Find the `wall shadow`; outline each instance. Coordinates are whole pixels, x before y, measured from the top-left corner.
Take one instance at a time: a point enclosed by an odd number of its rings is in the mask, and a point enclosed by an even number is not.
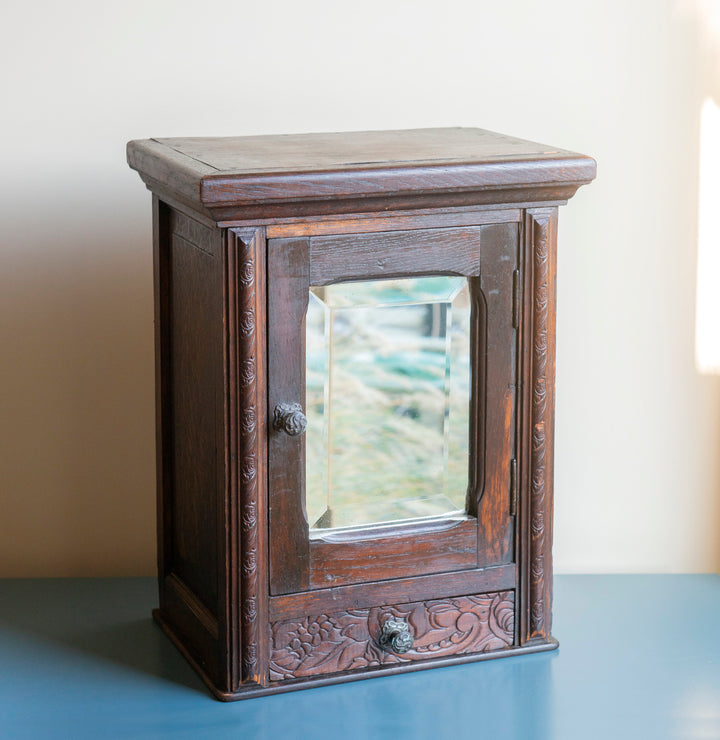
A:
[[[0,251],[4,268],[0,272],[0,336],[4,355],[0,370],[3,389],[0,468],[4,513],[0,520],[0,576],[147,575],[154,573],[155,549],[154,456],[154,388],[152,272],[149,198],[145,195],[141,211],[113,193],[108,193],[88,182],[56,195],[52,209],[41,222],[23,212],[11,214]]]

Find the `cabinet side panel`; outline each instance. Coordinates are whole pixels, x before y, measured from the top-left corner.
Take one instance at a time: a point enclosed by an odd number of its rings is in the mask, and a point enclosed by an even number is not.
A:
[[[170,498],[166,503],[166,526],[169,518],[170,530],[165,532],[170,560],[165,563],[165,573],[175,575],[214,618],[218,616],[219,583],[218,504],[221,495],[223,414],[219,402],[223,381],[222,337],[222,262],[217,253],[219,243],[217,233],[173,211],[170,222],[168,342],[170,353],[166,398],[171,428],[164,430],[165,457],[169,479]]]

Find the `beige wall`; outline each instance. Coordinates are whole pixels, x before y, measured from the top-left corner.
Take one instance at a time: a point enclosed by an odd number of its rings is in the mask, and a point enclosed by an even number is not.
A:
[[[693,355],[699,109],[708,84],[696,13],[691,6],[656,0],[461,2],[290,2],[246,3],[228,0],[188,3],[129,0],[119,4],[41,1],[5,3],[0,38],[3,152],[0,203],[0,576],[151,574],[154,570],[153,358],[149,194],[124,163],[124,141],[152,136],[217,135],[453,125],[480,126],[592,154],[599,160],[599,178],[562,210],[560,223],[555,558],[557,571],[717,571],[720,567],[720,385],[717,378],[697,375]]]

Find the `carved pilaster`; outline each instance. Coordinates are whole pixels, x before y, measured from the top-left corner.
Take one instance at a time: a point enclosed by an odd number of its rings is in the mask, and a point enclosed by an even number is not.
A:
[[[529,247],[528,260],[532,266],[531,327],[531,426],[528,521],[528,561],[529,571],[527,577],[529,608],[526,639],[548,639],[551,633],[552,565],[552,510],[555,356],[555,250],[556,212],[553,208],[527,211],[526,228],[526,243]]]
[[[236,540],[230,543],[234,561],[231,565],[229,603],[231,630],[233,634],[230,670],[235,689],[242,683],[266,683],[267,636],[264,627],[267,611],[266,587],[258,565],[266,560],[264,475],[265,467],[264,438],[265,400],[264,281],[265,241],[262,229],[230,229],[228,233],[227,265],[228,331],[229,422],[230,448],[235,453],[229,461],[230,485],[228,500],[229,513],[236,525],[230,530],[237,533]]]

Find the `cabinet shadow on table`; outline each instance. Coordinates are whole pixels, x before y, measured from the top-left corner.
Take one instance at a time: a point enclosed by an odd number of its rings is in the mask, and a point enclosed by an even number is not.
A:
[[[144,619],[127,622],[89,631],[85,634],[66,642],[67,646],[101,659],[110,661],[142,673],[179,684],[205,694],[207,690],[186,661],[153,621],[151,617]]]
[[[12,656],[22,649],[18,659],[36,654],[41,662],[58,650],[63,652],[63,663],[93,669],[86,661],[102,661],[192,689],[211,698],[201,681],[174,646],[152,620],[151,609],[154,599],[155,579],[14,579],[0,582],[0,654]]]
[[[3,675],[22,685],[53,681],[61,666],[62,680],[68,691],[86,691],[87,683],[101,680],[114,701],[161,701],[164,696],[193,701],[197,698],[210,712],[217,703],[186,661],[149,616],[157,599],[155,578],[75,578],[71,579],[0,579],[0,694]],[[445,737],[449,721],[458,727],[474,727],[480,710],[484,737],[499,736],[521,740],[532,737],[542,740],[554,738],[551,708],[553,704],[552,665],[558,654],[553,652],[465,664],[255,699],[226,706],[221,715],[234,724],[240,716],[252,720],[257,737],[311,737],[319,711],[332,707],[326,722],[337,723],[337,737],[354,728],[347,737],[378,737],[392,731],[424,737]],[[410,700],[412,712],[397,711]],[[199,723],[205,714],[193,715]],[[238,725],[232,724],[233,738]]]

